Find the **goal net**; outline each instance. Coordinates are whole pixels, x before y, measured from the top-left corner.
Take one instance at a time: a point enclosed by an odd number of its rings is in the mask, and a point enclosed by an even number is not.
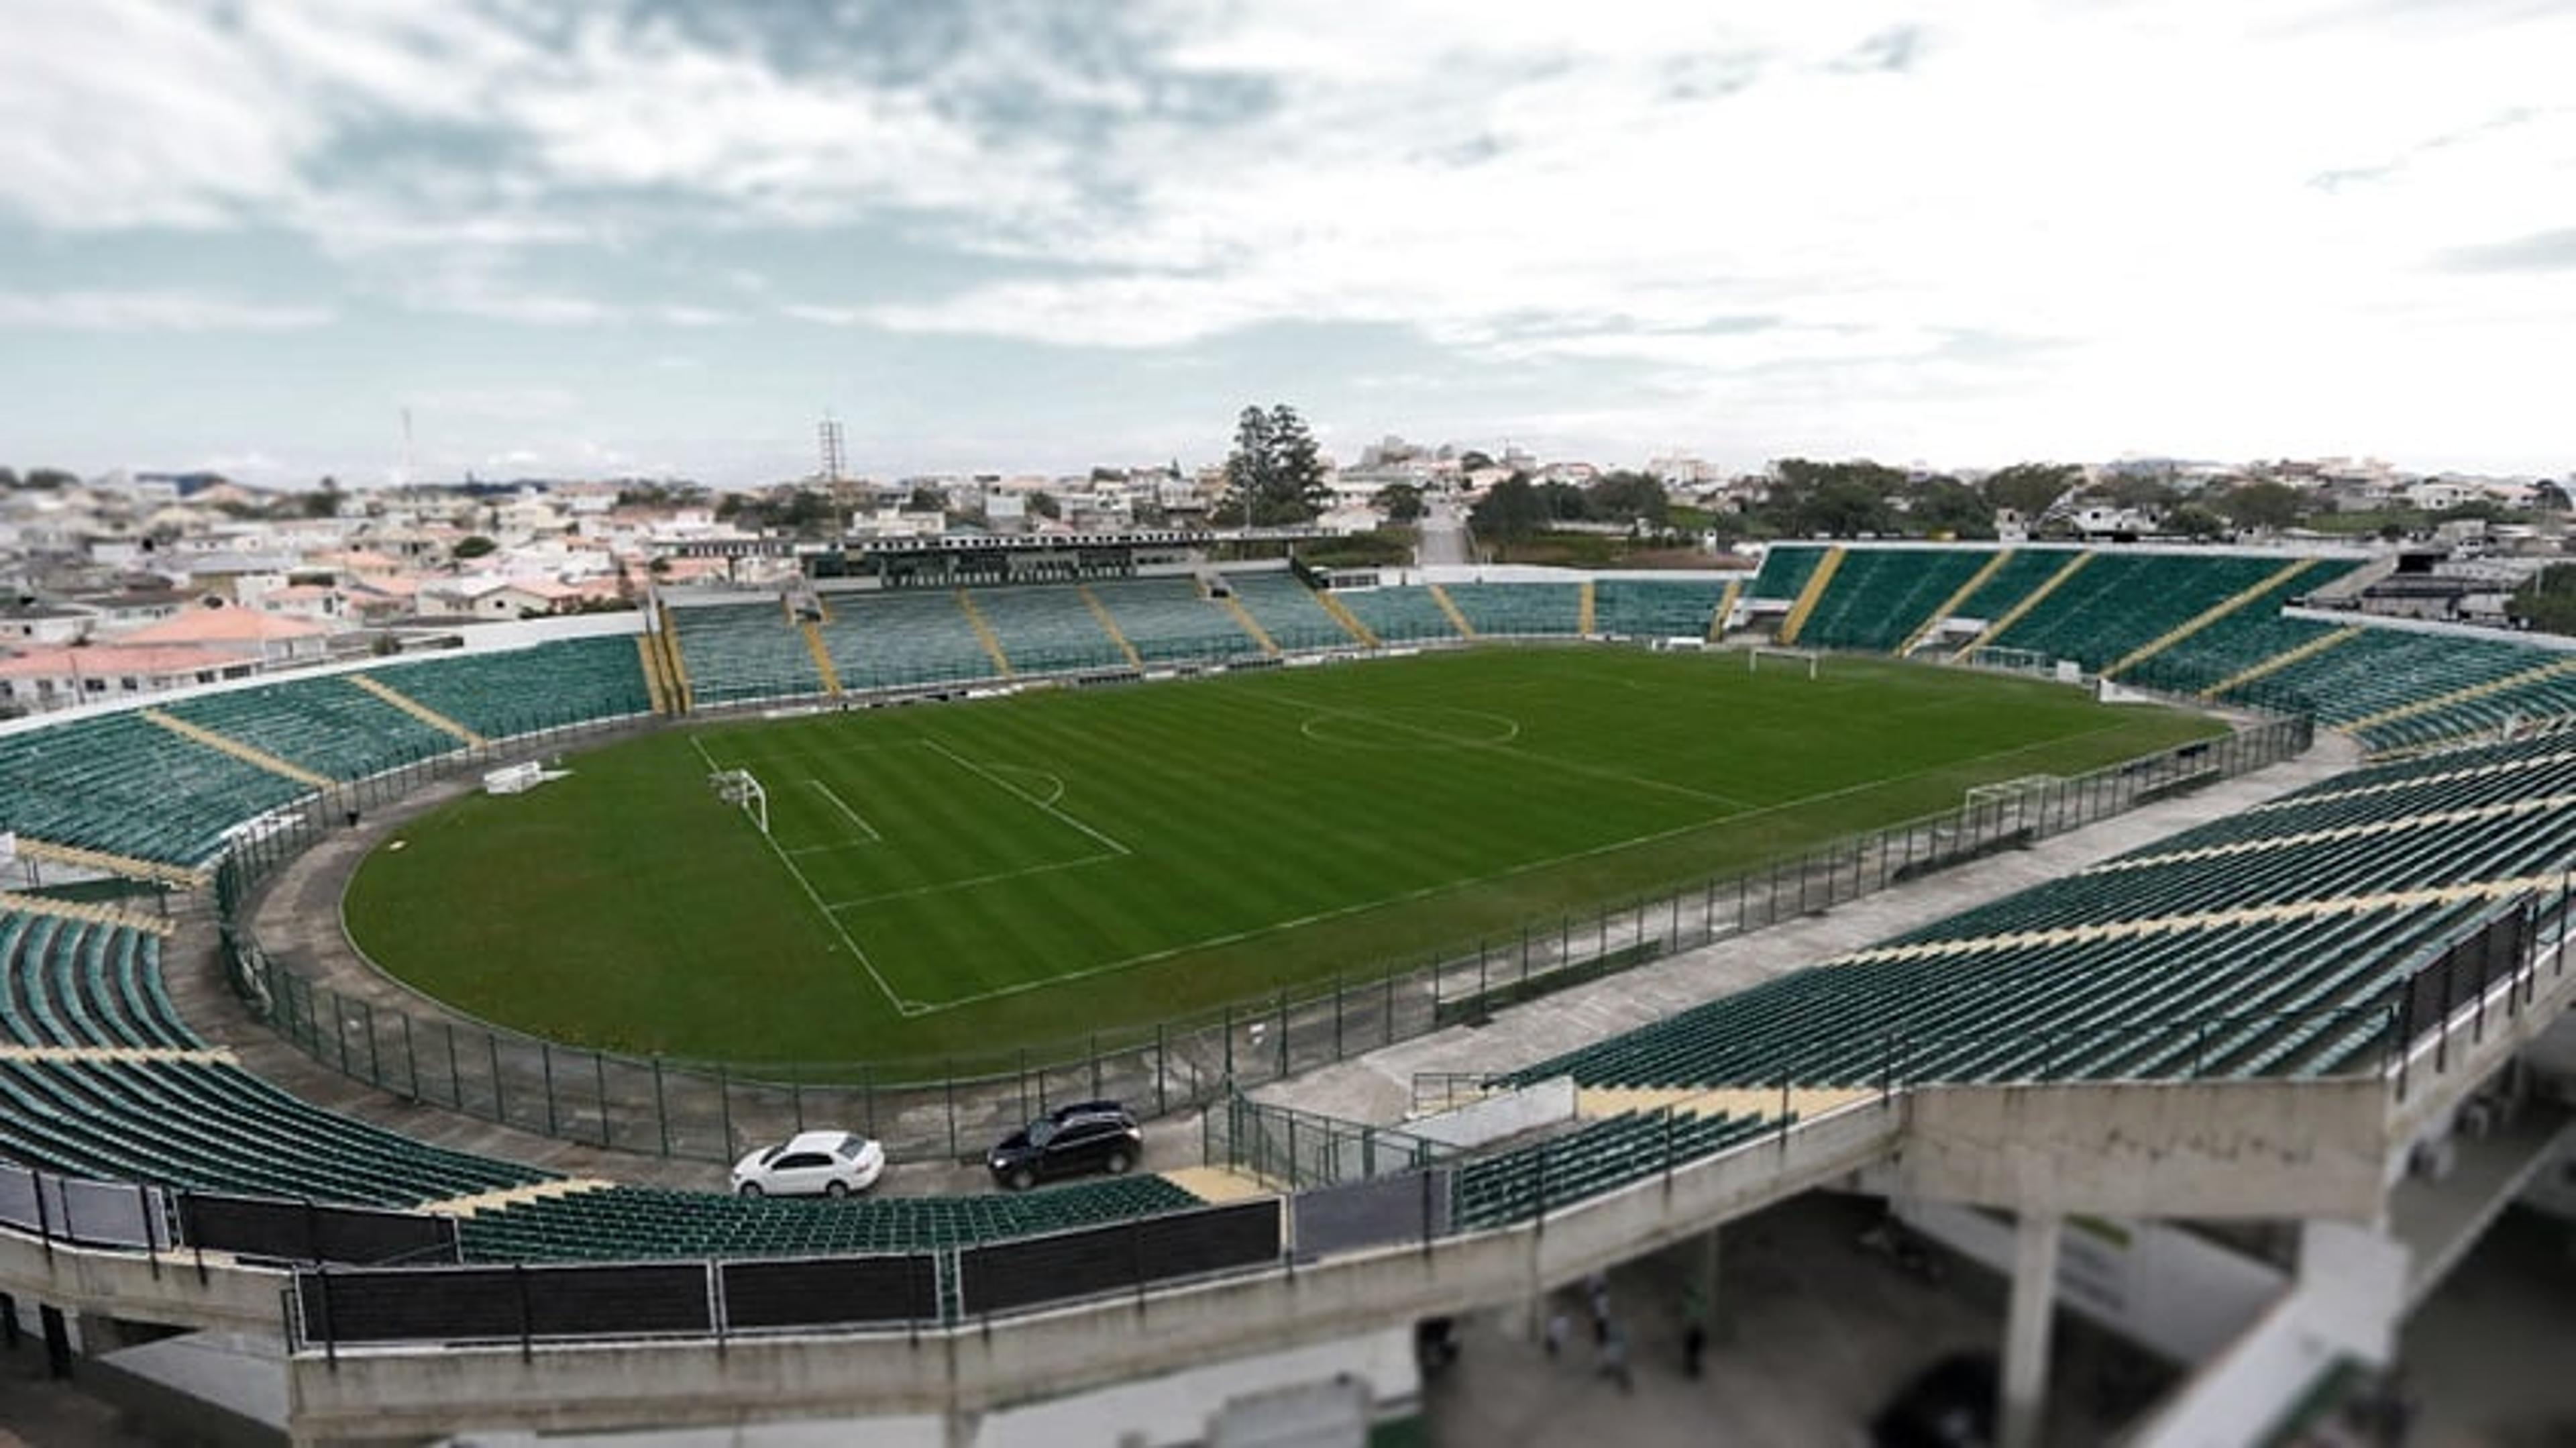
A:
[[[2000,782],[1970,787],[1966,792],[1965,804],[1970,828],[1978,832],[2009,832],[2035,820],[2038,805],[2042,803],[2050,791],[2064,782],[2059,775],[2035,774]]]
[[[721,801],[740,807],[765,836],[770,832],[769,808],[765,788],[752,772],[746,769],[735,768],[717,771],[709,776],[709,786]]]
[[[1996,646],[1974,648],[1967,653],[1964,662],[1975,667],[2044,675],[2052,674],[2054,667],[2054,658],[2044,651]]]
[[[1809,679],[1817,678],[1821,655],[1818,651],[1773,645],[1756,645],[1747,649],[1748,672],[1759,672],[1765,659],[1769,660],[1775,669],[1784,666],[1802,670]]]

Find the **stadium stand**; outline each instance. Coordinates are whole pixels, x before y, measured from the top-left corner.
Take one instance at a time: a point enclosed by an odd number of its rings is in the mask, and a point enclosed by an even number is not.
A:
[[[1773,544],[1765,554],[1747,594],[1749,598],[1785,602],[1798,598],[1828,550],[1824,545],[1790,544]]]
[[[481,735],[499,738],[544,728],[644,714],[650,711],[650,699],[632,639],[615,634],[544,642],[531,648],[440,655],[389,663],[361,675],[399,691],[405,697]]]
[[[233,827],[310,794],[311,788],[160,728],[133,711],[87,716],[0,738],[0,826],[36,838],[152,860],[196,866],[214,856]]]
[[[1601,632],[1618,636],[1654,638],[1705,638],[1711,630],[1714,614],[1725,592],[1725,584],[1695,580],[1603,579],[1596,589],[1596,627]]]
[[[999,673],[953,596],[942,590],[833,593],[822,632],[831,660],[846,689],[881,690],[989,679]]]
[[[1121,651],[1069,588],[1043,586],[975,589],[966,595],[992,631],[1015,672],[1040,673],[1116,668],[1126,663]]]
[[[1444,591],[1479,636],[1572,636],[1579,633],[1580,586],[1564,584],[1538,584],[1454,583],[1445,586]]]
[[[2576,772],[2576,737],[2541,736],[2351,773],[1850,954],[1509,1075],[1513,1085],[1569,1074],[1585,1088],[1867,1085],[1894,1070],[1920,1080],[2316,1075],[2352,1068],[2384,1044],[2387,1011],[2414,958],[2508,896],[2559,873],[2576,848],[2576,811],[2565,808]]]
[[[1734,1146],[1782,1123],[1754,1117],[1679,1112],[1625,1112],[1537,1142],[1471,1159],[1457,1168],[1451,1179],[1452,1221],[1462,1230],[1481,1230],[1520,1222],[1650,1176],[1670,1165],[1687,1162]]]
[[[2014,549],[1987,577],[1945,611],[1947,616],[1993,622],[2003,619],[2061,573],[2074,553],[2071,549]]]
[[[362,689],[344,676],[295,679],[173,702],[165,710],[172,716],[217,732],[292,763],[344,781],[361,778],[406,763],[455,750],[460,741]]]
[[[1989,551],[1850,549],[1799,632],[1796,642],[1807,647],[1889,651],[1911,637],[1935,609],[1993,557]]]
[[[780,603],[774,599],[763,602],[680,608],[672,612],[677,625],[676,638],[695,699],[703,706],[824,694],[825,684],[799,630],[788,620]]]
[[[1088,586],[1144,661],[1224,660],[1261,653],[1258,643],[1240,628],[1223,606],[1205,597],[1194,579],[1186,577],[1158,577],[1096,582]]]
[[[1289,652],[1350,647],[1358,641],[1328,612],[1311,589],[1285,571],[1228,572],[1220,576],[1243,607],[1280,648]]]
[[[1336,590],[1334,597],[1380,640],[1387,643],[1430,640],[1453,641],[1461,637],[1427,587],[1404,585],[1352,590]]]
[[[2259,584],[2280,568],[2282,560],[2252,557],[2101,553],[2083,570],[1986,643],[2080,662],[2097,671],[2238,593]]]
[[[1011,1194],[794,1202],[625,1187],[520,1202],[469,1217],[460,1225],[466,1254],[472,1261],[615,1260],[648,1257],[746,1257],[919,1251],[972,1244],[1196,1207],[1199,1199],[1159,1176],[1138,1176]]]

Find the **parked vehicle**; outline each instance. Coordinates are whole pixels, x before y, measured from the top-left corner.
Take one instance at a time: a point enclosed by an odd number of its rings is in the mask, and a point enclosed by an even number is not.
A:
[[[1068,1104],[998,1142],[988,1154],[987,1165],[996,1182],[1016,1190],[1026,1190],[1042,1180],[1099,1171],[1115,1175],[1129,1171],[1142,1157],[1142,1132],[1134,1117],[1117,1101],[1090,1101]]]
[[[880,1177],[885,1163],[882,1145],[864,1136],[837,1130],[812,1130],[743,1157],[731,1170],[732,1190],[744,1197],[818,1195],[841,1197],[870,1189]]]
[[[1878,1448],[1990,1448],[1997,1440],[2000,1374],[1996,1359],[1988,1353],[1964,1352],[1942,1357],[1908,1382],[1870,1422],[1870,1442]]]

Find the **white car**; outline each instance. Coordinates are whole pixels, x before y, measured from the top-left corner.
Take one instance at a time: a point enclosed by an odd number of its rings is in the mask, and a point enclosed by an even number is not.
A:
[[[806,1131],[783,1143],[750,1153],[734,1166],[731,1173],[732,1189],[742,1197],[824,1195],[839,1197],[867,1190],[879,1179],[885,1163],[881,1144],[864,1136],[836,1130]]]

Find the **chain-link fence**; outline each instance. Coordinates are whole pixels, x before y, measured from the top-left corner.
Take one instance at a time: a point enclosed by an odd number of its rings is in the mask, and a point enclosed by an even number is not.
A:
[[[460,1020],[432,1008],[392,1009],[302,975],[261,947],[244,908],[249,887],[338,822],[302,817],[245,843],[225,860],[218,881],[226,962],[251,1007],[316,1061],[390,1092],[525,1129],[596,1145],[709,1161],[731,1161],[742,1147],[819,1124],[865,1131],[898,1160],[969,1159],[1003,1133],[1065,1101],[1112,1097],[1148,1118],[1202,1108],[1223,1095],[1407,1039],[1652,960],[1832,908],[1936,870],[2063,833],[2173,794],[2251,771],[2305,751],[2313,737],[2307,718],[2272,719],[2072,778],[2030,781],[2017,791],[1746,870],[1525,921],[1515,929],[1429,953],[1417,966],[1276,991],[1202,1013],[975,1057],[726,1066],[602,1052]],[[524,756],[566,736],[544,732],[490,752]],[[451,774],[487,757],[423,762],[426,775]]]

